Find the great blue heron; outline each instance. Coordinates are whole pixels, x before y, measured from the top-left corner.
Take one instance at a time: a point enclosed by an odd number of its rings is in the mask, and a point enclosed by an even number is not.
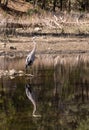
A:
[[[26,59],[25,68],[26,66],[26,70],[28,66],[32,65],[35,59],[35,54],[36,46],[36,42],[34,41],[35,37],[33,39],[34,46],[32,51],[27,55]]]
[[[34,99],[34,95],[30,84],[26,84],[25,86],[26,94],[28,98],[32,103],[34,108],[33,107],[33,111],[32,115],[35,117],[41,117],[41,115],[39,115],[35,114],[36,110],[36,103]]]

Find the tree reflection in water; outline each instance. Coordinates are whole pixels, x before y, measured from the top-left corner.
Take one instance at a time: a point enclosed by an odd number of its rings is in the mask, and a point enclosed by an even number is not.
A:
[[[47,68],[46,66],[39,66],[38,68],[34,68],[35,77],[29,79],[23,76],[19,76],[14,78],[15,79],[11,79],[8,77],[2,77],[0,81],[0,130],[7,130],[5,129],[14,130],[31,130],[35,129],[38,130],[40,129],[45,130],[47,129],[52,130],[56,129],[57,130],[61,129],[62,130],[66,129],[79,130],[83,125],[89,129],[89,98],[89,63],[85,63],[79,62],[76,66],[71,66],[67,64],[62,64],[58,63],[55,67],[51,66]],[[41,115],[36,115],[37,111],[40,111]],[[42,117],[40,118],[32,118],[34,117]],[[29,99],[30,100],[32,104],[30,105]]]

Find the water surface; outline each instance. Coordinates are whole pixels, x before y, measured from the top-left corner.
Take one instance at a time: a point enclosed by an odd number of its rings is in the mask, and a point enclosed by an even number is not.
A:
[[[60,63],[55,66],[47,66],[43,65],[35,66],[27,72],[34,74],[34,77],[16,76],[15,78],[11,79],[7,76],[2,76],[0,80],[0,130],[53,130],[68,130],[81,130],[88,129],[89,117],[89,63],[80,61],[76,65],[72,66],[68,64],[60,64]],[[33,113],[34,107],[36,107],[35,115],[41,115],[39,116],[34,116]],[[26,86],[29,86],[28,90],[28,94],[27,96],[26,90]]]

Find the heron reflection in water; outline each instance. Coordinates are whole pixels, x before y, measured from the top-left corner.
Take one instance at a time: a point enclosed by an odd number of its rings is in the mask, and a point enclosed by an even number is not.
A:
[[[30,84],[26,84],[25,86],[26,94],[28,98],[32,103],[34,108],[33,109],[33,114],[32,112],[33,117],[41,117],[41,115],[35,114],[36,110],[36,103],[34,99],[34,95],[32,91],[31,85]]]

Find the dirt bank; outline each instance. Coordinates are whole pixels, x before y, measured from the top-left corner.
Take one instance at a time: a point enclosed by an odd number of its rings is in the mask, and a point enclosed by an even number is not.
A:
[[[36,53],[42,55],[42,54],[59,55],[59,54],[62,55],[66,56],[69,55],[71,56],[72,55],[80,54],[85,55],[89,55],[89,38],[87,37],[77,36],[79,37],[66,37],[62,36],[64,37],[56,36],[57,37],[51,36],[37,36],[35,42],[36,40],[37,44]],[[19,54],[25,55],[31,51],[33,47],[33,44],[32,37],[21,37],[17,36],[19,37],[8,38],[10,39],[5,42],[6,41],[1,41],[0,46],[0,55],[3,55],[4,54],[4,50],[7,54],[13,55],[14,54],[21,55]]]
[[[36,54],[42,55],[47,54],[57,56],[57,55],[66,56],[72,56],[81,54],[82,55],[89,55],[89,21],[87,16],[87,19],[83,19],[76,22],[76,20],[71,14],[71,18],[70,15],[63,15],[60,19],[60,15],[55,15],[51,14],[51,15],[38,16],[26,17],[18,19],[13,19],[9,18],[8,20],[4,18],[3,19],[0,25],[1,29],[0,27],[0,54],[1,56],[5,54],[10,55],[13,57],[14,55],[19,56],[25,56],[31,51],[33,47],[33,43],[32,39],[35,35],[36,39],[34,40],[38,43],[37,44]]]

